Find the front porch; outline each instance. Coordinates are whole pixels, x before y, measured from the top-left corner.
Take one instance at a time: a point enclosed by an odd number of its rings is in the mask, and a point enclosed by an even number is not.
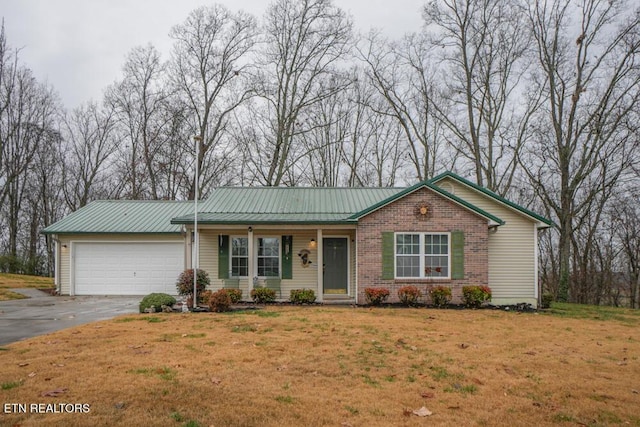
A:
[[[198,226],[198,268],[206,270],[211,280],[210,290],[214,291],[227,287],[241,289],[243,301],[251,300],[250,294],[253,287],[265,286],[276,290],[276,301],[289,301],[291,289],[312,289],[315,293],[317,302],[328,304],[356,304],[357,291],[355,254],[356,230],[355,225],[308,226],[292,225],[207,225]],[[186,268],[193,268],[195,240],[192,227],[187,226],[185,236]]]

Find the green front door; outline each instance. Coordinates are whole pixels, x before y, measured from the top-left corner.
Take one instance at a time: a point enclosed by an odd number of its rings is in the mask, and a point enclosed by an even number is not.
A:
[[[324,265],[323,284],[324,294],[329,294],[348,295],[348,239],[341,237],[329,237],[323,239],[323,261]]]

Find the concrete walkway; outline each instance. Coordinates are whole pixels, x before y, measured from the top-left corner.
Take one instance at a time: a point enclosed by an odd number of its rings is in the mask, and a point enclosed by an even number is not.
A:
[[[22,294],[30,298],[20,300],[0,301],[0,345],[6,344],[86,323],[109,319],[119,315],[138,312],[138,305],[144,296],[73,296],[51,296],[36,289],[12,289],[12,291]]]

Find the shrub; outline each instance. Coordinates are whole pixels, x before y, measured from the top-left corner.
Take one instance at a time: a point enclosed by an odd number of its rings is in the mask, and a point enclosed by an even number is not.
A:
[[[310,304],[314,303],[316,299],[315,292],[311,289],[295,289],[290,291],[290,302],[298,304]]]
[[[452,292],[450,288],[446,286],[441,285],[437,286],[434,286],[428,289],[432,302],[435,307],[442,308],[447,306],[451,300],[452,296]]]
[[[150,308],[151,306],[155,307],[156,311],[161,311],[161,307],[164,305],[170,307],[176,303],[176,299],[172,296],[164,293],[151,293],[143,298],[139,305],[140,313],[144,313],[146,309]]]
[[[232,299],[229,294],[228,289],[221,289],[211,294],[208,303],[210,310],[214,312],[226,312],[231,310]]]
[[[193,273],[193,269],[188,269],[183,271],[180,275],[176,284],[177,290],[179,295],[192,295],[194,286],[193,280],[194,278]],[[197,290],[198,294],[202,293],[210,284],[210,280],[208,274],[205,270],[199,269],[197,271]]]
[[[214,293],[210,290],[205,290],[203,291],[198,293],[198,300],[202,303],[206,305],[210,304],[209,303],[210,296]]]
[[[462,289],[463,296],[462,297],[464,302],[467,307],[476,308],[480,307],[484,302],[491,300],[491,289],[487,286],[464,286]]]
[[[364,291],[366,300],[368,304],[373,305],[379,305],[386,301],[390,294],[389,290],[386,288],[365,288]]]
[[[242,290],[240,289],[226,289],[228,295],[229,295],[232,304],[236,304],[242,300]]]
[[[550,293],[543,293],[543,294],[541,298],[541,308],[543,309],[547,309],[551,307],[551,304],[554,300],[554,296]]]
[[[415,286],[404,286],[399,289],[397,293],[400,301],[403,305],[409,306],[413,306],[417,304],[419,299],[422,295],[421,291]]]
[[[274,302],[276,298],[276,291],[265,287],[258,287],[253,289],[252,288],[250,295],[254,302],[260,304]]]

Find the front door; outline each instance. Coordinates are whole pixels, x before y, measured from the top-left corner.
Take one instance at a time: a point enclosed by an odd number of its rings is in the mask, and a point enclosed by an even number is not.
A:
[[[323,284],[324,294],[348,295],[348,239],[343,237],[328,237],[323,239],[323,261],[324,265]]]

